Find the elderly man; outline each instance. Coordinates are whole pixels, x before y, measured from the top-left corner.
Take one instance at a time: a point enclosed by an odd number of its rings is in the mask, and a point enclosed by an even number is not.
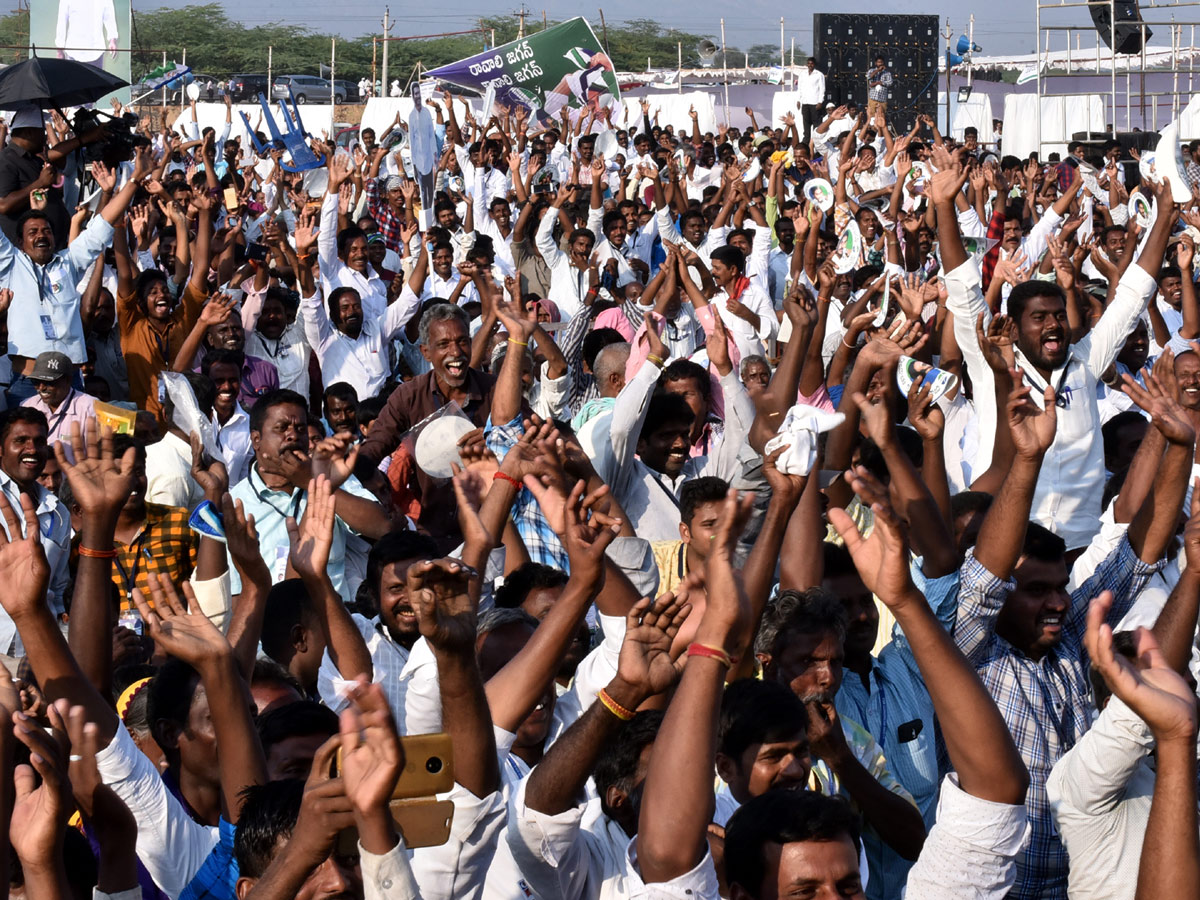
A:
[[[466,416],[480,429],[490,416],[495,377],[469,367],[471,341],[467,316],[460,308],[449,304],[437,304],[426,310],[420,321],[419,342],[421,353],[432,365],[432,370],[399,386],[389,397],[386,405],[372,427],[359,452],[356,472],[364,484],[379,483],[378,464],[399,447],[401,440],[408,431],[451,401],[456,402]],[[455,497],[449,482],[435,480],[421,471],[416,478],[422,501],[418,527],[439,542],[439,552],[445,552],[460,543]]]

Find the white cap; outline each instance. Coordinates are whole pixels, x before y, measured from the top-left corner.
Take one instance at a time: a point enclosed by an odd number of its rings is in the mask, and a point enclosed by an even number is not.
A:
[[[12,121],[9,128],[13,130],[24,128],[33,128],[40,129],[44,128],[44,118],[43,111],[36,107],[28,106],[18,110],[14,113]]]

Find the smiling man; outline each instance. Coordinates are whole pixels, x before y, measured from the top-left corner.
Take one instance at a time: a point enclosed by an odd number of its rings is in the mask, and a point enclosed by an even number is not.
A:
[[[75,367],[64,353],[50,351],[38,355],[33,368],[27,377],[35,384],[36,395],[22,402],[22,406],[38,409],[49,422],[48,443],[52,445],[57,441],[67,442],[70,436],[72,425],[77,422],[81,434],[86,434],[88,421],[95,418],[95,397],[75,389],[71,384],[75,374]]]
[[[68,551],[71,535],[70,517],[57,498],[37,482],[43,472],[50,452],[47,445],[47,422],[41,411],[19,406],[0,413],[0,489],[14,509],[20,508],[20,494],[27,494],[35,504],[42,540],[50,570],[50,579],[47,600],[57,616],[64,612],[63,595],[69,581],[68,564]],[[23,651],[14,624],[7,614],[0,610],[0,653],[19,656]]]
[[[460,307],[443,303],[427,308],[420,321],[419,344],[422,355],[432,366],[431,371],[404,383],[394,390],[361,447],[355,471],[364,484],[379,483],[378,463],[399,447],[401,439],[409,429],[453,400],[477,427],[482,428],[490,416],[495,377],[469,367],[471,341],[467,317]],[[455,496],[448,480],[436,481],[418,470],[416,486],[421,498],[420,530],[434,536],[442,553],[458,545],[461,539]]]
[[[1105,477],[1097,385],[1104,372],[1116,358],[1154,292],[1172,226],[1174,205],[1169,188],[1154,186],[1159,213],[1136,262],[1125,270],[1103,315],[1084,339],[1072,344],[1064,291],[1057,283],[1037,280],[1016,284],[1008,298],[1007,313],[1017,324],[1016,362],[1036,404],[1043,405],[1045,388],[1052,388],[1058,409],[1058,430],[1037,486],[1031,518],[1063,538],[1069,551],[1082,550],[1098,530]],[[975,410],[980,419],[980,449],[974,462],[980,472],[989,464],[996,423],[994,379],[981,350],[974,325],[982,313],[986,323],[992,317],[982,294],[979,268],[965,253],[955,211],[957,177],[933,181],[932,187],[948,293],[947,308],[955,315],[955,332],[974,386]]]

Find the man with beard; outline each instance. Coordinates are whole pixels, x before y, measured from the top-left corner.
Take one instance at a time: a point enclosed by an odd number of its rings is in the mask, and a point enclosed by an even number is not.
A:
[[[246,478],[232,486],[230,495],[244,504],[245,512],[254,516],[261,555],[276,582],[283,578],[289,553],[288,519],[300,520],[307,505],[309,485],[315,474],[325,473],[330,478],[336,510],[336,519],[326,568],[335,589],[345,602],[353,600],[353,593],[345,588],[345,557],[347,536],[352,532],[373,540],[390,531],[390,522],[380,505],[351,476],[354,456],[344,457],[348,441],[345,435],[324,439],[310,454],[307,403],[304,398],[292,391],[278,390],[262,397],[250,413],[249,430],[255,456]],[[241,581],[230,562],[231,592],[237,594],[241,589]]]
[[[1008,314],[1017,324],[1016,362],[1036,404],[1043,404],[1048,388],[1058,409],[1058,429],[1041,474],[1033,504],[1032,519],[1062,537],[1071,551],[1084,549],[1099,527],[1100,504],[1104,483],[1103,451],[1096,385],[1115,358],[1152,295],[1175,217],[1169,186],[1153,185],[1158,215],[1136,264],[1126,269],[1104,314],[1084,339],[1071,345],[1064,292],[1056,283],[1035,280],[1016,285],[1008,299]],[[980,289],[981,275],[963,247],[955,209],[956,198],[967,175],[946,154],[935,161],[940,166],[931,183],[948,293],[947,308],[954,313],[956,336],[973,383],[977,413],[980,417],[979,453],[974,463],[982,472],[989,463],[997,419],[993,376],[980,347],[975,325],[982,315],[985,328],[991,317]]]
[[[431,371],[402,384],[391,395],[359,451],[355,471],[365,485],[377,484],[382,480],[377,470],[378,463],[399,447],[401,439],[408,430],[453,400],[477,428],[482,428],[490,416],[495,377],[469,367],[471,344],[468,319],[461,308],[447,304],[438,304],[428,308],[420,320],[419,343],[422,355],[432,366]],[[434,537],[442,553],[453,548],[461,541],[454,493],[448,481],[434,479],[418,471],[417,484],[421,499],[421,512],[417,523],[420,530]],[[341,380],[323,367],[328,381]],[[375,392],[360,392],[359,397],[370,396]]]
[[[87,339],[88,358],[93,362],[94,374],[104,379],[108,386],[112,400],[124,400],[128,396],[129,382],[125,359],[122,353],[120,332],[116,325],[116,301],[111,291],[99,285],[93,302],[89,311],[86,293],[82,312]]]
[[[71,526],[69,512],[55,496],[38,483],[49,455],[47,440],[48,426],[44,415],[36,409],[17,407],[0,413],[0,489],[14,509],[20,507],[20,494],[27,494],[34,503],[50,573],[47,601],[57,617],[64,613],[63,596],[69,581],[68,563]],[[0,653],[17,656],[24,652],[14,624],[8,614],[0,610]]]
[[[280,387],[278,373],[272,364],[263,359],[247,355],[245,349],[246,337],[241,319],[235,308],[236,299],[227,295],[216,295],[205,305],[194,327],[175,358],[173,369],[178,372],[201,371],[210,356],[220,351],[224,359],[237,365],[239,372],[239,387],[238,400],[244,409],[250,409],[259,396]],[[200,361],[198,365],[192,365],[198,354]]]
[[[365,589],[374,607],[374,617],[353,613],[350,618],[365,642],[373,670],[373,680],[382,686],[389,705],[397,717],[403,716],[404,701],[409,679],[402,674],[414,644],[420,636],[416,617],[407,589],[406,574],[411,565],[437,556],[436,545],[430,537],[411,531],[393,531],[382,536],[372,548],[368,557]],[[345,691],[338,689],[345,679],[341,672],[348,668],[334,662],[336,653],[327,648],[321,661],[317,679],[317,689],[323,702],[337,712],[347,705]]]
[[[307,339],[317,357],[324,380],[328,383],[344,381],[350,384],[361,398],[373,396],[381,389],[390,373],[388,344],[400,333],[418,305],[416,297],[408,289],[381,314],[366,315],[360,292],[352,287],[338,287],[328,294],[324,305],[314,283],[311,269],[306,262],[314,237],[310,228],[297,228],[295,250],[281,237],[279,247],[297,274],[301,295],[300,316]],[[365,239],[363,239],[363,258],[365,262]]]

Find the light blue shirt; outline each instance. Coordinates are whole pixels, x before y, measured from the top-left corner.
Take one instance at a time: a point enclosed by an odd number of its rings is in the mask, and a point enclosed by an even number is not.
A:
[[[36,485],[34,495],[37,499],[36,513],[38,518],[41,540],[50,570],[50,581],[47,593],[47,600],[53,613],[57,616],[64,612],[63,597],[69,581],[69,550],[72,531],[69,514],[56,497],[40,485]],[[0,608],[0,652],[16,656],[25,654],[14,623],[5,610]],[[17,514],[24,536],[25,522],[21,509],[19,485],[0,469],[0,489]],[[0,518],[0,526],[8,536],[8,525]]]
[[[284,580],[290,546],[286,526],[286,518],[292,517],[299,521],[306,509],[307,492],[296,488],[289,490],[273,490],[267,487],[260,476],[255,462],[250,465],[248,477],[231,487],[230,494],[235,501],[241,500],[246,514],[253,515],[262,557],[271,573],[273,585]],[[327,570],[334,587],[345,602],[353,602],[354,596],[348,596],[345,581],[345,554],[347,537],[355,532],[339,517],[335,517],[333,538]],[[375,500],[352,475],[340,489],[357,496]],[[231,557],[228,561],[232,594],[239,594],[242,586]]]
[[[46,351],[63,351],[76,365],[88,361],[80,312],[81,299],[78,283],[112,239],[114,227],[97,215],[69,246],[55,255],[46,266],[40,266],[0,233],[0,286],[12,290],[13,296],[8,313],[8,353],[33,358]]]
[[[840,716],[858,722],[879,744],[892,774],[913,797],[929,829],[934,824],[940,783],[949,765],[942,762],[932,701],[908,641],[898,623],[893,629],[893,639],[871,662],[868,690],[857,673],[846,670],[834,703]],[[912,865],[874,835],[863,841],[871,872],[867,896],[873,900],[897,895]],[[948,632],[954,628],[959,579],[958,570],[935,579],[925,579],[913,565],[915,579],[936,615]]]

